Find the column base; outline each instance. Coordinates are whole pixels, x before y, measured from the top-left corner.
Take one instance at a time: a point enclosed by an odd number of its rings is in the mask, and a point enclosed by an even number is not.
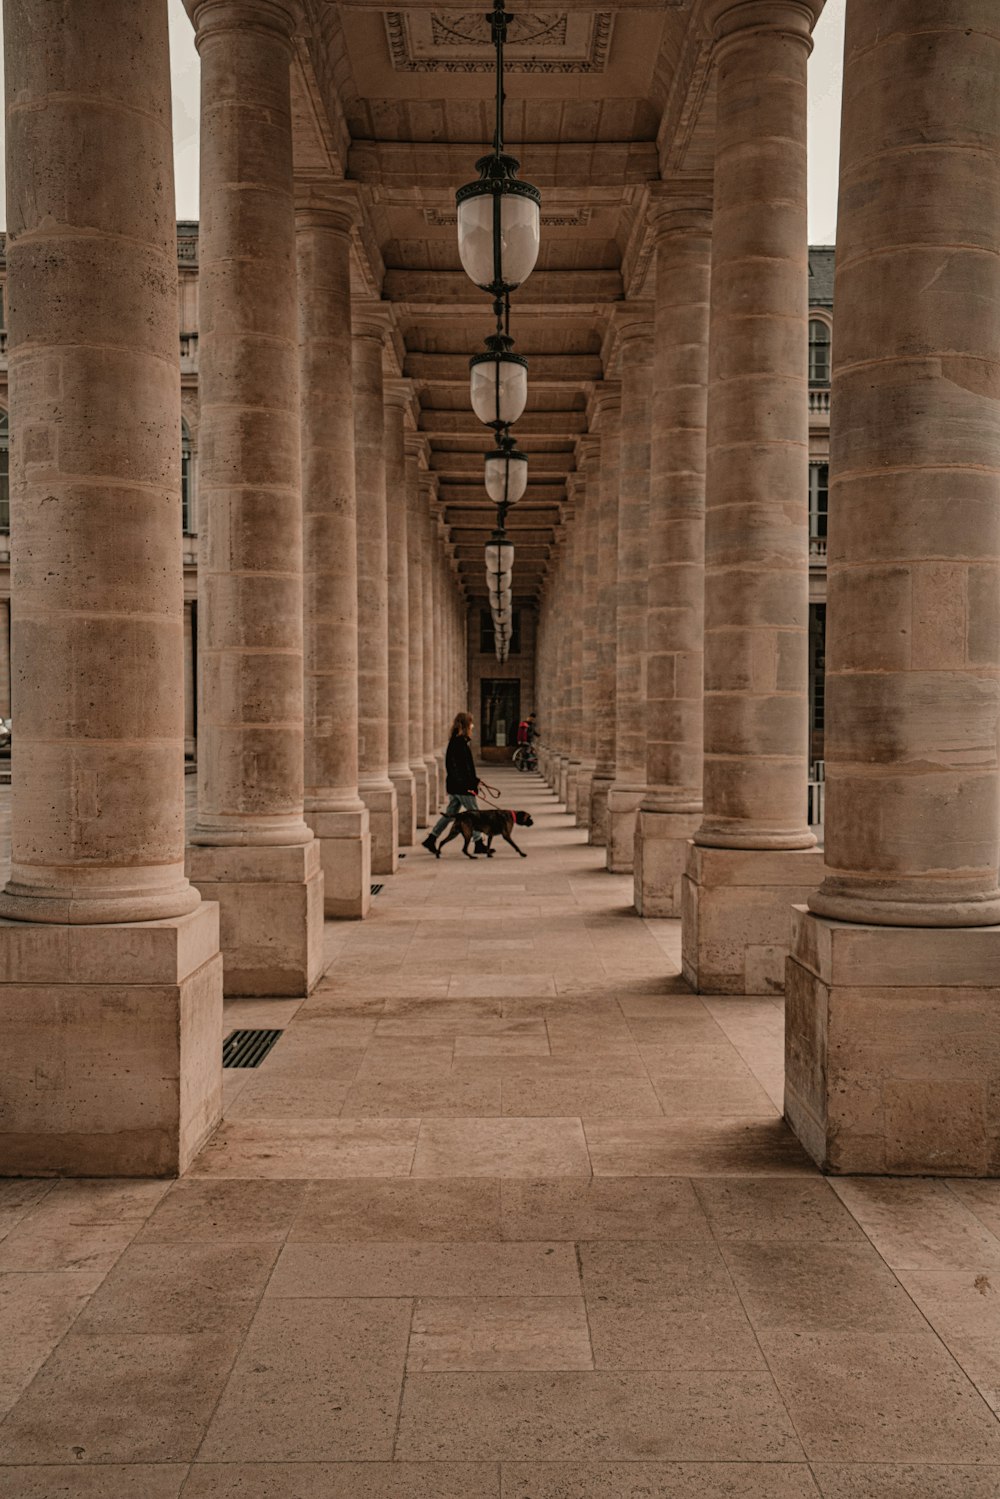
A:
[[[0,1029],[3,1035],[3,1108],[0,1117],[0,1176],[168,1177],[182,1174],[221,1118],[223,962],[219,947],[219,907],[207,901],[183,917],[144,923],[90,926],[26,923],[0,919]]]
[[[582,768],[580,760],[571,760],[567,761],[566,774],[566,787],[564,801],[567,812],[576,820],[577,799]]]
[[[321,866],[324,884],[324,916],[335,919],[364,919],[369,913],[371,897],[371,841],[368,809],[362,805],[356,812],[306,812],[307,821],[319,843]]]
[[[414,777],[408,765],[404,768],[390,768],[389,777],[396,791],[397,815],[397,839],[399,847],[412,847],[416,842],[416,802]]]
[[[634,896],[636,909],[640,915],[653,918],[680,918],[682,913],[682,882],[688,858],[688,845],[701,822],[701,813],[650,811],[640,808],[637,819],[634,844]]]
[[[592,765],[582,764],[577,777],[574,811],[575,815],[575,825],[579,827],[588,828],[590,823],[591,789],[594,771]]]
[[[638,809],[645,793],[645,787],[619,787],[612,782],[608,795],[606,866],[611,873],[631,873],[634,869],[634,846]]]
[[[427,767],[423,761],[410,761],[410,768],[414,783],[415,821],[418,828],[426,827],[430,824],[429,811],[429,791]]]
[[[774,995],[783,993],[786,961],[790,941],[792,904],[804,903],[823,878],[823,854],[817,847],[801,850],[741,850],[701,847],[691,842],[682,883],[682,967],[684,979],[696,992],[713,994]]]
[[[567,799],[567,787],[569,764],[568,756],[561,754],[557,756],[554,789],[558,801],[565,806]]]
[[[221,942],[224,964],[224,994],[236,997],[285,996],[296,997],[308,995],[323,973],[323,880],[319,842],[315,839],[302,845],[225,847],[188,845],[186,874],[206,899],[219,901],[221,917]]]
[[[394,785],[387,781],[385,787],[359,787],[359,795],[369,811],[369,821],[371,840],[371,873],[376,874],[395,874],[398,869],[398,828],[396,790]]]
[[[595,774],[591,782],[590,795],[590,814],[588,844],[595,847],[605,847],[607,843],[608,821],[608,793],[613,782],[611,778]]]
[[[1000,1119],[995,1108],[1000,1089],[1000,928],[902,928],[840,923],[797,908],[793,912],[791,950],[787,968],[785,1115],[791,1127],[821,1169],[836,1174],[994,1177],[1000,1174]]]

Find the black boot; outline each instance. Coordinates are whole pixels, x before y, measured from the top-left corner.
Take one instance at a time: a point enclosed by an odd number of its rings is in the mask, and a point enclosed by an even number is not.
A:
[[[437,858],[440,858],[440,852],[436,845],[433,834],[429,834],[422,842],[422,846],[424,847]]]

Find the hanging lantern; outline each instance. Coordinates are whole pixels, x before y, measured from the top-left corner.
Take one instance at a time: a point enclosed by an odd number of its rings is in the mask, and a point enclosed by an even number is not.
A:
[[[462,186],[456,193],[459,252],[463,268],[475,284],[495,297],[500,297],[518,288],[528,278],[536,263],[540,245],[540,193],[535,187],[516,178],[519,162],[510,155],[496,152],[476,162],[480,179]]]
[[[527,360],[509,351],[513,341],[509,336],[497,333],[485,339],[489,353],[474,355],[470,360],[470,390],[472,407],[479,420],[499,432],[519,419],[525,408],[527,400]]]
[[[464,268],[475,284],[500,299],[522,284],[534,268],[540,244],[540,194],[535,187],[516,178],[520,162],[504,152],[503,125],[504,88],[503,83],[503,51],[509,22],[501,0],[489,15],[496,56],[496,110],[493,152],[476,162],[479,179],[460,188],[456,194],[459,254]]]
[[[488,582],[494,582],[502,578],[509,580],[512,574],[514,557],[514,544],[499,530],[493,533],[485,548],[485,563]]]
[[[526,454],[515,449],[513,439],[506,437],[501,440],[497,449],[485,455],[485,486],[490,499],[499,505],[508,506],[515,504],[522,498],[527,488],[528,468],[528,459]]]

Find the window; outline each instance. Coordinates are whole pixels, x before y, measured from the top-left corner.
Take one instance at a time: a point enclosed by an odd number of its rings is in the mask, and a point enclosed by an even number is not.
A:
[[[813,318],[809,323],[809,385],[827,386],[830,382],[831,364],[831,331],[827,322]]]
[[[186,422],[182,418],[181,439],[181,488],[182,510],[182,530],[185,535],[193,535],[193,503],[192,448],[190,436]]]
[[[480,653],[493,655],[495,650],[495,641],[491,611],[487,609],[480,609]],[[520,611],[515,608],[512,612],[512,627],[509,654],[520,654]]]
[[[10,528],[9,477],[9,426],[7,413],[0,413],[0,533],[8,533]]]
[[[829,465],[825,463],[809,463],[809,532],[811,556],[825,556],[827,548]]]

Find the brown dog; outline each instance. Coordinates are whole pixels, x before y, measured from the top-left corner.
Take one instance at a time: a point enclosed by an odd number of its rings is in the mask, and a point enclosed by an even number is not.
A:
[[[534,824],[530,814],[523,811],[504,810],[492,808],[474,812],[462,811],[453,820],[453,826],[451,830],[438,846],[439,849],[461,834],[463,838],[463,853],[472,859],[476,855],[469,853],[469,845],[474,833],[478,831],[486,837],[486,854],[491,858],[493,838],[499,836],[509,843],[521,857],[527,857],[510,836],[514,825],[529,827]]]

